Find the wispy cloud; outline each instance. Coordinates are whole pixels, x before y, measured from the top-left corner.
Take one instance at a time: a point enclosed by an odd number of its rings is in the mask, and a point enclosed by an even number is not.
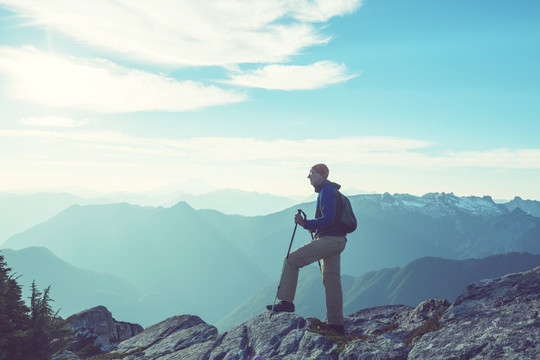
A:
[[[210,106],[243,101],[247,98],[245,94],[191,81],[179,81],[163,75],[158,75],[139,70],[124,67],[104,59],[85,59],[73,57],[64,57],[47,53],[31,47],[14,48],[3,46],[0,50],[0,71],[7,79],[8,93],[17,98],[54,108],[71,108],[109,113],[159,110],[170,111],[185,111]]]
[[[354,12],[361,5],[361,1],[335,0],[303,0],[299,1],[294,1],[294,6],[293,11],[295,18],[301,21],[315,22],[320,21],[327,21],[329,18]]]
[[[165,185],[198,178],[217,186],[280,194],[305,194],[308,190],[306,172],[313,163],[324,162],[330,165],[332,178],[345,186],[355,186],[378,191],[403,192],[422,194],[428,191],[456,191],[465,194],[487,194],[510,197],[517,192],[536,194],[540,164],[540,149],[494,149],[483,151],[434,153],[432,143],[423,140],[387,137],[357,137],[326,139],[287,140],[283,139],[267,140],[252,138],[193,138],[179,139],[142,137],[107,131],[84,131],[80,128],[42,129],[0,130],[0,190],[30,187],[51,188],[76,186],[104,191],[145,191]],[[511,180],[514,172],[524,172],[530,175],[519,182],[519,190]],[[489,190],[487,184],[497,185]]]
[[[496,149],[474,152],[458,152],[448,151],[441,154],[430,154],[431,142],[415,139],[367,136],[363,137],[348,137],[332,139],[277,140],[264,140],[252,138],[202,137],[182,139],[146,138],[131,136],[115,132],[104,131],[98,132],[26,130],[0,130],[0,138],[43,140],[69,144],[75,143],[86,150],[91,149],[104,151],[113,159],[115,154],[152,157],[156,160],[160,158],[177,158],[184,163],[233,164],[240,166],[248,166],[254,162],[276,163],[291,162],[291,154],[294,154],[294,163],[301,164],[310,163],[315,160],[359,166],[386,166],[398,168],[426,169],[435,168],[457,168],[540,169],[540,149]],[[325,149],[324,154],[320,153],[321,148]]]
[[[157,0],[150,2],[143,0],[96,0],[88,2],[65,0],[34,1],[0,0],[0,4],[4,4],[27,19],[29,25],[43,26],[55,30],[80,42],[134,59],[153,63],[196,66],[207,65],[223,65],[243,63],[271,63],[284,62],[291,56],[297,54],[307,47],[326,43],[330,40],[314,24],[326,21],[332,17],[351,13],[360,6],[360,0],[267,0],[263,1],[237,0],[224,1],[220,0],[182,0]]]
[[[248,71],[244,73],[231,75],[231,80],[225,82],[230,84],[248,87],[253,87],[269,89],[290,90],[306,90],[322,88],[329,85],[347,81],[358,75],[350,74],[347,68],[344,64],[340,64],[330,61],[321,61],[313,64],[304,66],[290,65],[269,65],[260,69]]]
[[[490,149],[483,151],[447,151],[444,157],[448,162],[448,167],[487,167],[505,169],[540,169],[540,149]]]
[[[20,119],[20,123],[26,126],[37,127],[75,127],[82,126],[91,122],[89,119],[75,119],[66,117],[58,116],[52,116],[36,117],[27,117]]]
[[[189,157],[190,161],[212,161],[243,162],[256,160],[279,161],[293,153],[300,158],[311,158],[321,147],[329,149],[328,156],[349,161],[360,154],[381,152],[392,153],[427,147],[430,143],[419,140],[388,137],[357,137],[334,139],[278,140],[264,140],[252,138],[218,137],[199,137],[183,139],[149,138],[137,137],[109,131],[65,131],[43,130],[0,130],[0,138],[26,139],[62,142],[68,144],[76,143],[103,149],[107,148],[119,153],[133,153],[171,157]]]
[[[191,66],[219,66],[240,72],[219,83],[238,86],[285,90],[315,89],[346,81],[356,76],[348,71],[345,65],[326,60],[303,66],[284,65],[306,48],[328,43],[332,38],[325,32],[326,22],[333,17],[353,13],[361,4],[361,0],[274,0],[262,1],[240,0],[182,0],[158,0],[150,2],[141,0],[96,0],[88,3],[66,0],[34,1],[0,0],[0,4],[18,14],[26,26],[39,27],[62,34],[89,48],[102,49],[101,58],[86,58],[60,55],[42,51],[30,46],[15,48],[6,46],[0,47],[0,75],[5,75],[6,93],[15,98],[52,108],[64,108],[105,113],[149,111],[187,111],[218,105],[246,101],[247,94],[223,88],[218,84],[213,85],[130,68],[104,58],[127,59],[132,63],[156,64],[176,67]],[[245,64],[271,64],[256,70],[242,72],[241,67]]]

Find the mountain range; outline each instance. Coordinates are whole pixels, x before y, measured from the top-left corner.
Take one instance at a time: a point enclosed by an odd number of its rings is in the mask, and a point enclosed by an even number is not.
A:
[[[0,252],[13,270],[18,282],[22,286],[23,294],[23,299],[28,299],[31,294],[31,285],[34,279],[39,290],[51,286],[50,293],[54,308],[59,310],[59,315],[65,318],[86,308],[101,304],[109,308],[122,317],[133,318],[143,323],[151,323],[155,318],[146,317],[146,310],[150,308],[160,309],[160,298],[149,296],[134,284],[115,275],[87,270],[74,266],[59,258],[46,248],[40,247],[32,247],[19,250],[3,249]]]
[[[98,193],[89,193],[84,196],[74,195],[69,193],[53,192],[22,193],[0,192],[0,240],[0,244],[7,239],[12,236],[49,219],[72,205],[83,205],[125,203],[143,206],[159,206],[170,207],[181,201],[188,202],[194,209],[212,209],[227,214],[238,214],[248,216],[265,215],[279,211],[292,206],[298,202],[300,198],[291,198],[232,189],[223,189],[200,193],[193,193],[166,188],[155,192],[145,193],[128,193],[121,192],[104,194]]]
[[[26,194],[0,193],[0,243],[4,241],[15,234],[22,232],[35,225],[45,221],[74,204],[79,203],[83,203],[84,199],[74,195],[63,193],[48,193]]]
[[[502,276],[510,273],[527,271],[540,266],[540,256],[526,253],[507,253],[509,254],[496,255],[481,259],[451,260],[431,257],[427,257],[416,260],[403,267],[390,268],[367,273],[355,278],[347,275],[342,275],[344,314],[348,315],[360,309],[378,306],[399,304],[415,307],[423,301],[432,298],[443,299],[453,302],[468,284],[484,279]],[[312,266],[300,271],[299,284],[295,300],[296,313],[304,317],[313,317],[324,318],[326,313],[323,285],[318,267]],[[227,330],[256,316],[275,297],[277,282],[255,294],[216,324],[217,328]]]
[[[179,310],[204,314],[206,319],[214,322],[238,304],[238,300],[248,296],[271,280],[231,244],[195,210],[185,203],[180,203],[170,208],[141,207],[129,204],[73,206],[51,219],[9,239],[4,246],[19,249],[32,246],[46,247],[59,257],[76,266],[89,270],[114,274],[135,284],[147,293],[156,294],[162,299],[161,311],[169,311],[171,315]],[[220,306],[215,306],[216,294],[219,294]]]
[[[73,205],[48,220],[10,238],[2,244],[3,248],[21,249],[34,246],[45,247],[70,264],[87,270],[115,275],[135,285],[146,295],[160,299],[159,314],[155,318],[137,321],[147,324],[171,314],[184,313],[199,313],[208,321],[214,323],[226,316],[240,304],[278,278],[294,227],[293,218],[299,207],[309,214],[314,214],[314,202],[305,203],[265,216],[228,215],[214,210],[196,210],[183,201],[169,208],[131,205],[127,203],[99,205]],[[419,197],[405,194],[386,194],[349,196],[359,222],[357,231],[349,236],[347,247],[342,256],[342,273],[350,276],[349,281],[369,272],[404,266],[420,258],[431,257],[459,260],[482,257],[513,251],[540,254],[540,219],[524,211],[519,207],[509,210],[505,205],[497,204],[489,197],[458,197],[453,194],[433,193]],[[298,230],[294,239],[293,249],[311,240],[307,232]]]
[[[162,205],[169,206],[180,201],[185,201],[191,206],[196,209],[211,209],[219,211],[226,214],[233,214],[249,216],[254,216],[265,215],[280,211],[295,205],[299,201],[296,199],[254,192],[248,192],[236,189],[222,189],[203,194],[194,195],[190,194],[183,194],[176,196],[175,200]]]
[[[109,204],[126,202],[131,204],[145,206],[160,206],[169,207],[181,201],[185,201],[196,209],[210,209],[219,211],[226,214],[235,214],[247,216],[253,216],[266,215],[284,210],[302,201],[310,202],[315,200],[315,193],[308,197],[288,197],[250,192],[234,189],[216,189],[207,184],[195,182],[161,188],[151,192],[137,193],[122,192],[108,193],[102,193],[87,191],[83,189],[73,189],[78,195],[62,192],[30,192],[26,193],[0,192],[0,244],[12,235],[19,233],[52,217],[72,205]],[[518,207],[529,214],[540,218],[540,201],[526,200],[516,196],[512,201],[506,201],[501,204],[511,211]],[[342,191],[345,195],[366,194],[362,189],[349,188]]]
[[[516,196],[511,202],[504,203],[505,207],[511,211],[515,209],[515,208],[519,208],[525,212],[536,217],[540,217],[540,202],[533,200],[525,200],[520,197]]]
[[[479,258],[512,251],[540,253],[540,219],[516,208],[511,211],[501,204],[497,204],[489,197],[458,197],[453,194],[437,193],[427,194],[421,197],[404,194],[386,194],[379,195],[359,195],[349,197],[358,221],[358,229],[348,236],[347,246],[342,255],[342,273],[356,276],[370,271],[405,265],[421,257],[430,256],[453,259]],[[285,256],[294,227],[292,219],[299,207],[309,214],[313,214],[315,203],[310,202],[276,213],[261,217],[227,217],[214,211],[200,211],[201,215],[218,228],[224,228],[226,236],[267,274],[273,278],[278,278],[282,260]],[[312,240],[306,231],[298,231],[293,241],[293,249]]]

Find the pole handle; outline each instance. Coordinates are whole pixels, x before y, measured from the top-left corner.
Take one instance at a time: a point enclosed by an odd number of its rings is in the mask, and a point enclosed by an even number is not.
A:
[[[304,212],[300,209],[298,209],[298,214],[301,214],[303,218],[304,221],[307,221],[307,216],[305,212]]]

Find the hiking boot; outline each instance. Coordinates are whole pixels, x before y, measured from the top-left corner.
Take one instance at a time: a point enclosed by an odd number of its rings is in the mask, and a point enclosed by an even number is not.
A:
[[[328,328],[329,328],[335,332],[342,336],[344,336],[346,335],[344,326],[342,325],[338,325],[328,324]]]
[[[284,301],[283,300],[279,302],[272,309],[272,305],[268,305],[265,307],[269,310],[276,312],[293,312],[295,311],[295,307],[293,303],[292,302]]]

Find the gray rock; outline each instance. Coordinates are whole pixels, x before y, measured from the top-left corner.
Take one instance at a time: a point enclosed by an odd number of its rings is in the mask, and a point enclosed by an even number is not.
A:
[[[91,343],[94,348],[102,352],[108,352],[114,349],[121,342],[131,337],[140,333],[144,330],[141,325],[124,322],[119,322],[114,319],[110,311],[105,306],[98,306],[73,315],[67,319],[68,325],[73,330],[73,346],[77,352],[83,344]]]
[[[345,318],[349,335],[360,338],[346,344],[344,351],[339,356],[339,360],[350,360],[399,359],[407,359],[407,355],[411,348],[403,342],[410,332],[413,327],[409,325],[410,319],[410,315],[414,310],[412,307],[400,305],[391,305],[364,309]]]
[[[296,314],[288,313],[278,313],[270,317],[270,313],[264,313],[236,327],[225,334],[219,343],[209,356],[209,360],[228,360],[249,358],[256,359],[258,355],[261,359],[292,359],[299,358],[336,359],[330,356],[336,346],[323,336],[306,331],[307,321]]]
[[[328,340],[327,337],[304,330],[302,330],[300,335],[302,336],[296,351],[291,353],[284,357],[284,359],[319,359],[323,360],[336,359],[338,354],[337,345]]]
[[[449,308],[451,304],[447,300],[441,299],[431,299],[421,303],[409,314],[409,318],[412,323],[422,323],[427,320],[435,318],[439,319],[445,311]]]
[[[397,341],[383,336],[380,336],[367,341],[357,340],[348,343],[344,351],[340,353],[339,360],[384,360],[388,359],[397,360],[405,360],[410,350],[410,347],[402,342]]]
[[[540,359],[540,267],[532,271],[510,275],[497,279],[483,281],[470,285],[451,306],[446,300],[432,299],[419,304],[416,308],[400,305],[384,306],[365,309],[345,317],[349,337],[327,337],[313,331],[313,320],[307,320],[293,313],[279,313],[270,317],[268,311],[220,335],[214,327],[205,323],[198,317],[186,315],[170,318],[121,343],[117,350],[128,360],[167,360],[174,359],[223,360],[257,359],[274,360],[310,359],[331,360],[422,359]]]
[[[408,359],[492,359],[496,358],[513,359],[540,359],[540,267],[528,272],[508,275],[498,279],[486,280],[470,285],[441,318],[441,329],[424,335],[415,345],[410,354]]]
[[[179,356],[185,349],[190,348],[190,352],[194,352],[195,348],[199,350],[204,349],[208,352],[213,348],[213,342],[217,337],[217,328],[207,324],[197,316],[185,315],[173,317],[152,326],[148,328],[143,332],[121,343],[115,352],[125,354],[137,352],[137,354],[127,359],[148,359],[171,358]],[[199,344],[211,341],[212,346],[207,348]],[[199,358],[203,358],[204,354]]]
[[[364,309],[346,317],[346,326],[349,336],[375,337],[396,329],[403,323],[414,308],[403,305],[390,305],[388,306],[381,306]]]

